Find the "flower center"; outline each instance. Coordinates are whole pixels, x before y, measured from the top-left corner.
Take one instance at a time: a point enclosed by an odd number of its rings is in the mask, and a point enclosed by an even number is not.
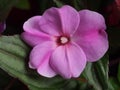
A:
[[[61,37],[60,40],[61,44],[64,44],[68,42],[68,38],[66,37]]]
[[[63,45],[69,42],[70,41],[69,37],[65,36],[60,36],[57,40],[57,44],[59,45]]]

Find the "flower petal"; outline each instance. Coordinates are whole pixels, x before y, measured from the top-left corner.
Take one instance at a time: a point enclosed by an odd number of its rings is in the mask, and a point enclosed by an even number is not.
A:
[[[69,64],[70,69],[71,71],[72,77],[79,77],[82,72],[84,69],[86,65],[86,56],[82,49],[76,44],[74,43],[70,43],[70,44],[67,48],[67,56]]]
[[[106,32],[104,30],[100,30],[100,31],[97,32],[97,31],[87,35],[80,37],[79,38],[79,39],[74,40],[78,45],[79,43],[79,45],[83,50],[86,55],[87,59],[87,61],[91,62],[99,60],[104,55],[108,49],[108,41]]]
[[[60,75],[65,78],[71,78],[71,74],[68,61],[67,59],[65,46],[59,46],[59,47],[55,49],[55,50],[52,54],[50,60],[50,64],[54,71]]]
[[[93,34],[94,31],[99,30],[105,30],[106,28],[104,17],[100,14],[96,12],[88,10],[81,10],[79,13],[81,20],[80,18],[80,23],[78,29],[76,33],[80,32],[79,33],[79,36],[81,33],[81,35],[90,33],[91,31]]]
[[[54,42],[46,42],[42,44],[40,44],[34,47],[30,54],[30,58],[29,65],[30,68],[37,69],[38,73],[41,75],[48,77],[52,77],[56,75],[56,74],[51,68],[49,65],[49,59],[51,55],[51,54],[53,51],[55,47],[53,43]]]
[[[63,7],[59,9],[60,18],[61,18],[62,29],[64,33],[70,35],[74,33],[77,29],[78,28],[80,19],[79,14],[75,9],[69,6],[66,5],[64,6]]]
[[[25,42],[27,43],[31,46],[33,47],[34,46],[38,44],[41,44],[45,42],[46,41],[50,41],[51,40],[50,36],[44,35],[43,33],[39,33],[39,35],[32,34],[27,32],[23,32],[21,35],[22,39],[23,37],[23,40],[27,41]]]
[[[70,45],[63,46],[59,46],[53,53],[50,60],[50,64],[54,71],[55,71],[63,77],[65,78],[78,77],[84,69],[86,65],[86,57],[84,53],[80,47],[78,45],[74,44],[70,44]]]
[[[79,24],[79,20],[80,20],[78,12],[73,8],[69,6],[66,5],[60,8],[51,8],[46,11],[43,15],[41,19],[39,24],[41,28],[41,31],[42,29],[44,33],[45,32],[51,35],[55,35],[57,36],[62,34],[66,34],[68,35],[73,34],[76,30]],[[73,18],[74,16],[74,20]]]
[[[102,15],[99,14],[99,13],[87,10],[83,10],[79,12],[79,13],[81,19],[80,20],[80,24],[77,31],[76,32],[72,38],[72,40],[76,42],[76,43],[80,45],[81,49],[82,48],[86,55],[88,61],[90,61],[90,62],[99,60],[105,53],[108,49],[108,40],[107,35],[105,31],[106,28],[105,21]]]
[[[39,25],[42,31],[46,33],[51,35],[58,36],[62,33],[61,23],[58,10],[58,9],[54,7],[52,8],[51,8],[45,11],[39,23]]]
[[[25,22],[23,26],[24,31],[31,33],[33,33],[37,34],[38,33],[40,28],[39,29],[39,24],[38,24],[41,18],[41,16],[35,16],[33,17],[32,17]]]
[[[37,70],[38,73],[43,76],[47,77],[51,78],[49,77],[54,77],[56,74],[57,73],[53,71],[49,64],[49,60],[50,54],[47,58],[46,56],[47,60],[44,61]]]

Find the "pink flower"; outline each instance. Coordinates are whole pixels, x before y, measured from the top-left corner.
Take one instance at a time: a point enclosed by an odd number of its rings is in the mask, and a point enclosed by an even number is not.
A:
[[[27,43],[33,47],[32,52],[31,50],[30,56],[29,67],[33,69],[37,69],[37,72],[41,75],[47,77],[53,77],[58,74],[65,78],[70,79],[68,78],[75,77],[79,77],[79,76],[85,68],[87,61],[90,62],[96,61],[98,60],[104,55],[108,48],[108,42],[107,35],[105,31],[106,27],[105,22],[103,16],[97,13],[97,12],[86,10],[82,10],[78,12],[73,8],[69,6],[66,5],[60,8],[56,8],[54,7],[47,10],[45,12],[42,16],[35,16],[31,18],[27,21],[25,22],[23,27],[25,32],[23,34],[22,32],[22,37]]]

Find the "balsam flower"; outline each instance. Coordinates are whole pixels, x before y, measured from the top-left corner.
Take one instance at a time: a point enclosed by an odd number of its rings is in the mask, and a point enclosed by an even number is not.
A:
[[[25,32],[22,33],[22,36],[23,40],[33,47],[32,52],[31,50],[30,56],[29,67],[33,69],[37,69],[37,72],[41,75],[47,77],[53,77],[58,74],[65,78],[77,77],[81,74],[85,67],[87,62],[93,62],[98,60],[104,55],[108,48],[108,42],[107,35],[105,31],[106,27],[105,22],[103,16],[97,13],[97,12],[86,10],[82,10],[78,12],[73,8],[69,6],[66,5],[60,8],[56,8],[54,7],[47,10],[45,12],[42,16],[35,16],[31,18],[25,22],[23,27]]]

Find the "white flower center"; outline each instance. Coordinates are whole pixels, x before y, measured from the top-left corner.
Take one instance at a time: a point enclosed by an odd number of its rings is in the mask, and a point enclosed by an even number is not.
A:
[[[63,36],[63,37],[60,38],[60,42],[63,44],[67,43],[69,41],[68,38]]]

